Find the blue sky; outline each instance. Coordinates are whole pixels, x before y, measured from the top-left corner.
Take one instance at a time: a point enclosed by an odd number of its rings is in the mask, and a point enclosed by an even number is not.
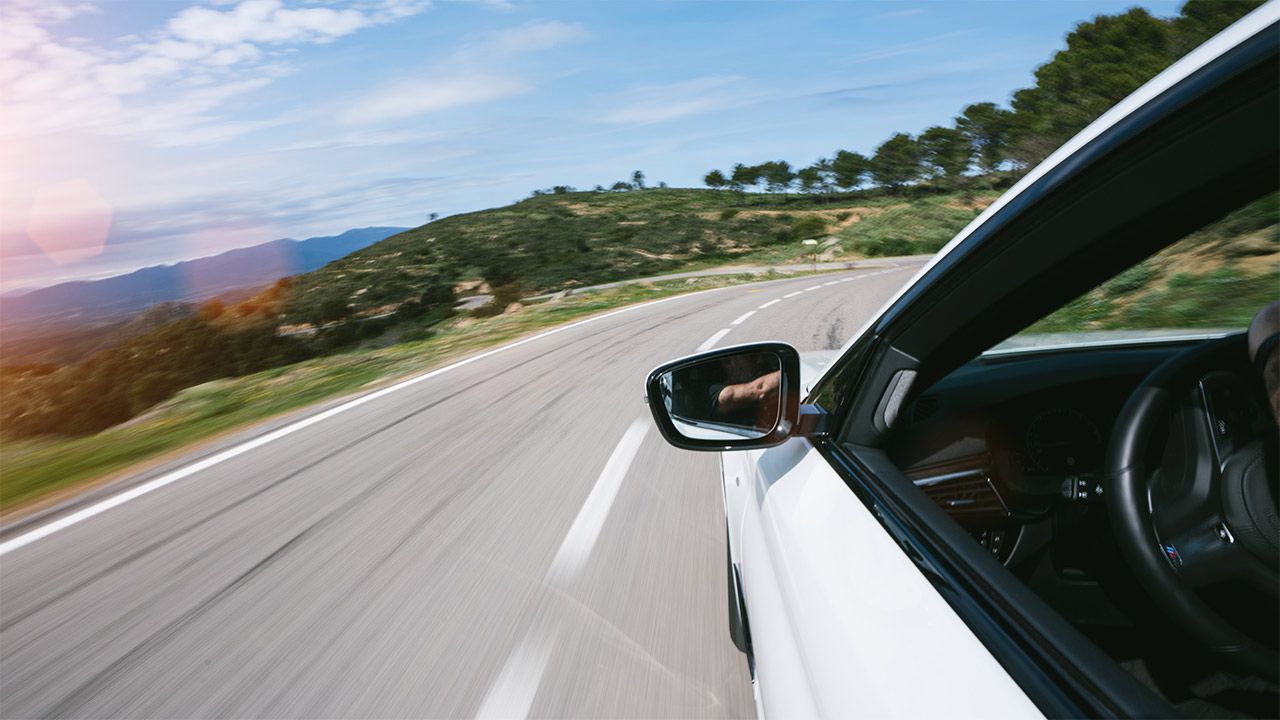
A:
[[[968,102],[1007,100],[1058,49],[1075,23],[1140,5],[1163,17],[1177,13],[1175,2],[509,2],[428,2],[424,0],[355,0],[339,3],[226,0],[204,3],[55,0],[0,0],[0,220],[0,290],[108,275],[284,237],[304,238],[367,225],[416,226],[432,212],[447,215],[510,203],[536,189],[564,183],[585,189],[644,171],[650,182],[695,187],[708,169],[773,158],[805,165],[842,147],[867,152],[891,134],[946,123]]]

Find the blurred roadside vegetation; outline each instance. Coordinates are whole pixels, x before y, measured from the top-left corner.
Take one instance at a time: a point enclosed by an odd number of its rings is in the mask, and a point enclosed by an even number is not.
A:
[[[1230,329],[1247,327],[1257,310],[1280,297],[1280,195],[1272,192],[1177,242],[1076,299],[1025,330],[1023,334],[1104,330],[1153,329]]]
[[[222,377],[183,389],[134,419],[94,434],[78,436],[64,433],[19,439],[10,437],[0,444],[0,466],[5,471],[0,486],[0,514],[82,482],[202,440],[323,400],[337,397],[456,360],[468,354],[552,326],[622,306],[686,293],[781,277],[773,274],[742,274],[634,284],[560,298],[527,306],[520,311],[482,318],[459,315],[435,325],[429,337],[382,347],[357,348],[235,377]]]

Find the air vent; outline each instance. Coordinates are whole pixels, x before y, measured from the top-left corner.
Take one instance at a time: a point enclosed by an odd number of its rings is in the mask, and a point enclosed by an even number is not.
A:
[[[933,476],[914,478],[913,482],[953,517],[960,521],[986,521],[1008,517],[1007,509],[984,470],[976,469]]]
[[[913,406],[911,420],[913,424],[918,424],[925,421],[937,413],[939,406],[939,399],[935,396],[922,396],[916,400]]]

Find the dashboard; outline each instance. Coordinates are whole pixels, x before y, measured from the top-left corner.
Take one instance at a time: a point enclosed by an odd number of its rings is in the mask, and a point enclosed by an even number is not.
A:
[[[1161,362],[1187,346],[1184,342],[1155,345],[1034,352],[976,359],[928,388],[905,407],[890,444],[890,455],[907,476],[1001,561],[1009,562],[1023,528],[1065,511],[1078,513],[1103,502],[1102,468],[1112,424],[1135,386]]]

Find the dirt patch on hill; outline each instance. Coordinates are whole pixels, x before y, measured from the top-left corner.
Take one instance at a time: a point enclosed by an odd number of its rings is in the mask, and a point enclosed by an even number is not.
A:
[[[972,211],[979,211],[984,210],[992,204],[996,199],[995,197],[975,197],[973,198],[957,198],[944,203],[943,206],[952,209]]]
[[[888,210],[908,206],[904,203],[895,205],[872,207],[844,207],[800,210],[780,209],[741,209],[733,216],[743,218],[788,216],[796,219],[806,217],[815,216],[824,219],[832,233],[856,223],[864,219],[884,213]],[[721,219],[720,212],[704,212],[698,214],[701,218],[709,220]]]
[[[675,259],[674,255],[665,253],[661,254],[656,254],[639,249],[632,248],[632,252],[648,259],[669,261]]]

